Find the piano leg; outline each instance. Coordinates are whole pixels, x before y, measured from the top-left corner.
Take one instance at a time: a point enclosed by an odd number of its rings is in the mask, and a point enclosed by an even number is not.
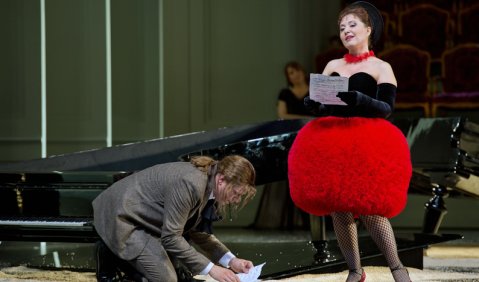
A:
[[[447,211],[444,200],[449,194],[446,187],[438,184],[433,184],[432,191],[434,196],[425,204],[425,212],[422,232],[428,234],[437,234],[438,230]]]
[[[326,232],[326,220],[324,216],[318,216],[310,215],[310,222],[311,234],[312,242],[317,252],[314,256],[314,260],[321,263],[329,261],[331,255],[328,249],[328,244]]]

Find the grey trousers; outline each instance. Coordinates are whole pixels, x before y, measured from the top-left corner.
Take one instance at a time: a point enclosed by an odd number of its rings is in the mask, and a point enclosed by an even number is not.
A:
[[[161,243],[159,238],[151,237],[141,254],[136,258],[132,260],[128,261],[137,271],[141,273],[144,278],[143,281],[156,282],[175,282],[178,280],[176,272],[174,267],[167,253]]]

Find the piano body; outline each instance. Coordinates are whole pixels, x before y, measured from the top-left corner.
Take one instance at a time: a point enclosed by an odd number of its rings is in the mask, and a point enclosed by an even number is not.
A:
[[[194,133],[82,152],[54,156],[43,159],[0,165],[0,240],[70,242],[93,242],[98,239],[91,223],[92,219],[91,200],[115,181],[135,171],[160,163],[183,160],[195,155],[208,155],[218,158],[230,154],[238,154],[250,159],[257,171],[257,186],[287,179],[287,155],[297,133],[309,120],[282,120]],[[459,239],[460,235],[443,236],[437,233],[442,220],[447,211],[444,204],[444,197],[462,195],[479,197],[478,180],[479,126],[463,118],[436,118],[428,119],[393,121],[407,137],[410,143],[413,165],[413,173],[410,192],[432,195],[431,200],[425,204],[424,222],[422,236],[414,236],[413,240],[397,240],[399,245],[403,244],[405,252],[410,252],[414,247],[421,249],[413,255],[421,259],[409,265],[422,268],[422,250],[430,244]],[[311,235],[315,249],[314,262],[310,266],[290,268],[285,272],[271,269],[272,276],[263,276],[259,278],[284,278],[296,274],[318,272],[324,267],[338,267],[337,260],[332,259],[329,249],[335,249],[335,242],[329,243],[325,235],[325,220],[320,218],[318,223],[311,222]],[[302,253],[297,259],[306,257]],[[401,258],[407,266],[407,260]],[[375,253],[371,258],[378,258]]]
[[[1,231],[0,240],[17,241],[28,241],[79,242],[95,242],[98,238],[92,227],[92,216],[91,201],[102,191],[114,182],[129,174],[124,172],[65,172],[53,171],[51,172],[8,172],[0,173],[0,221]]]
[[[436,234],[447,211],[444,198],[448,197],[465,196],[479,198],[479,125],[464,118],[456,117],[452,118],[435,118],[421,119],[411,122],[404,128],[410,148],[413,167],[413,176],[411,182],[411,191],[426,193],[432,193],[433,197],[424,205],[426,207],[422,232],[426,234]]]
[[[95,242],[98,238],[93,229],[91,201],[103,190],[117,180],[133,172],[161,163],[183,160],[192,152],[196,152],[211,148],[207,153],[217,158],[230,154],[240,154],[249,159],[254,165],[257,171],[257,185],[286,179],[287,170],[287,154],[298,131],[308,120],[283,120],[193,133],[100,149],[61,155],[23,162],[0,165],[0,240],[28,241],[77,242]]]

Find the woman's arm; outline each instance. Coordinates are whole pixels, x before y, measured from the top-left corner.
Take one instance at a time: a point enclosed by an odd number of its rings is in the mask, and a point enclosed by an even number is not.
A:
[[[397,81],[392,68],[390,64],[384,61],[381,61],[378,66],[379,70],[379,74],[377,83],[380,84],[384,83],[388,83],[393,85],[397,87]]]
[[[358,116],[369,117],[375,117],[386,118],[390,116],[394,108],[394,104],[396,93],[396,86],[392,84],[388,83],[382,83],[378,84],[377,95],[377,99],[372,98],[369,96],[358,91],[339,92],[337,96],[349,106],[354,107],[355,111]]]

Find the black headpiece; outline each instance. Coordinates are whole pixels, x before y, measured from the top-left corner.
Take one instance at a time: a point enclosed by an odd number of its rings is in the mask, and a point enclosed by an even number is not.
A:
[[[372,45],[375,46],[379,40],[381,36],[383,31],[384,25],[383,19],[380,11],[372,4],[368,2],[364,1],[357,1],[352,3],[351,2],[350,6],[358,6],[364,8],[368,14],[372,26],[371,41]]]

